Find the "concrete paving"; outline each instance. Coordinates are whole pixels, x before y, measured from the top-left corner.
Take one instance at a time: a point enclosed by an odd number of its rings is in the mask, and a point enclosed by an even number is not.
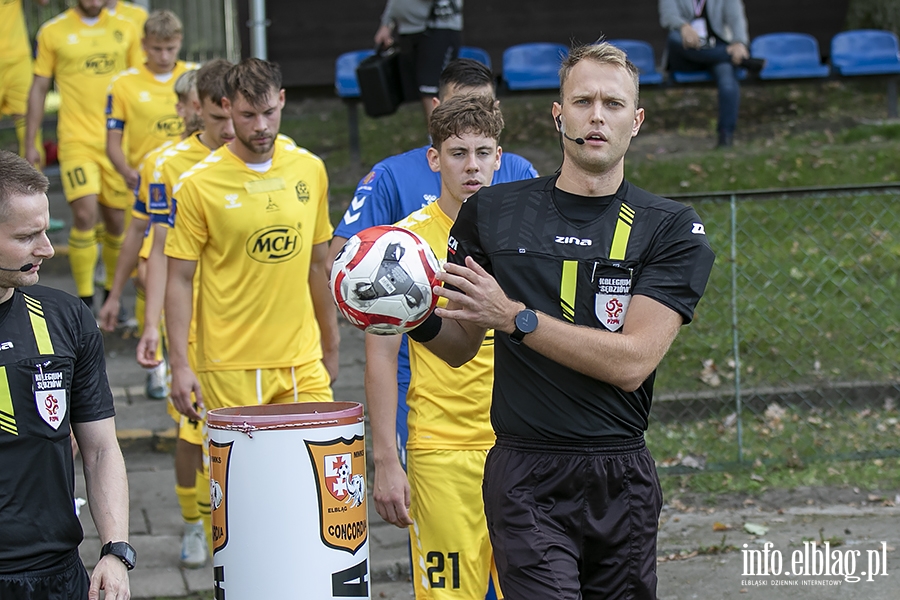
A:
[[[737,510],[700,509],[678,505],[664,508],[659,535],[659,597],[663,600],[738,598],[896,599],[900,566],[900,529],[896,525],[900,512],[893,501],[861,497],[859,502],[831,505],[824,503],[764,510],[750,503]],[[163,401],[146,399],[143,389],[144,374],[134,361],[135,339],[126,332],[105,335],[109,377],[115,396],[119,436],[126,459],[130,489],[130,540],[137,550],[140,564],[131,574],[132,595],[136,599],[198,595],[211,598],[214,585],[211,567],[193,570],[179,568],[181,521],[174,490],[173,445],[174,430]],[[411,597],[406,532],[385,523],[375,512],[369,496],[369,561],[372,599],[406,600]],[[364,403],[362,334],[344,323],[342,327],[341,372],[335,387],[335,399]],[[65,255],[66,231],[51,236],[61,253],[41,269],[41,283],[74,292]],[[841,545],[830,549],[832,563],[839,559],[843,575],[821,575],[804,552],[817,550],[809,543],[830,540],[833,547],[839,537]],[[90,568],[96,561],[100,544],[86,507],[81,512],[86,535],[80,554]],[[51,216],[69,221],[70,217],[57,185],[51,191]],[[84,497],[83,479],[79,470],[77,494]],[[753,534],[745,529],[747,523],[764,527]],[[877,575],[870,575],[876,556],[880,561]],[[758,566],[762,559],[771,568],[764,575]],[[854,558],[852,577],[846,575]],[[134,303],[130,293],[125,304]],[[776,565],[780,574],[771,574]]]

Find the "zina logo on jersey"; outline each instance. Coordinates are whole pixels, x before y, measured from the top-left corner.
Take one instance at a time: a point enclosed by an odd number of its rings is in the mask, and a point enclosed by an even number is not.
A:
[[[354,436],[353,440],[338,439],[327,442],[305,441],[314,471],[318,493],[321,540],[326,546],[355,554],[367,539],[367,518],[365,472],[366,468],[364,440],[362,436]]]
[[[222,443],[210,439],[209,446],[210,474],[210,489],[212,530],[213,552],[218,552],[228,544],[228,514],[227,510],[228,494],[229,463],[234,442]]]
[[[289,226],[272,226],[255,232],[247,241],[246,250],[249,256],[256,261],[264,263],[278,263],[287,261],[299,254],[302,244],[302,239],[299,231]]]
[[[115,58],[106,54],[96,54],[86,58],[83,67],[85,71],[95,75],[103,75],[111,73],[116,69],[116,62]]]

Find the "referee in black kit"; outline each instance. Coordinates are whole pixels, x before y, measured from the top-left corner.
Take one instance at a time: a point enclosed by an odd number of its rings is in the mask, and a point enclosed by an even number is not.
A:
[[[481,189],[465,203],[450,233],[448,259],[437,293],[450,301],[409,334],[454,366],[473,357],[487,328],[496,329],[495,376],[491,420],[498,439],[487,459],[483,489],[487,520],[505,598],[606,599],[656,597],[656,535],[662,497],[654,462],[644,443],[656,368],[683,324],[690,323],[715,259],[695,210],[641,190],[624,180],[624,155],[644,120],[644,111],[638,107],[638,71],[615,46],[601,43],[573,48],[560,69],[560,101],[553,104],[552,113],[565,151],[558,175]]]
[[[113,398],[108,385],[101,333],[89,309],[76,296],[37,285],[41,263],[55,253],[45,233],[49,225],[48,180],[21,157],[0,150],[0,466],[0,597],[4,600],[97,600],[104,589],[106,600],[129,600],[128,572],[135,564],[135,552],[128,543],[128,488],[124,462],[115,433]],[[77,552],[84,535],[74,507],[74,464],[70,436],[73,432],[82,456],[89,507],[104,548],[90,578]]]

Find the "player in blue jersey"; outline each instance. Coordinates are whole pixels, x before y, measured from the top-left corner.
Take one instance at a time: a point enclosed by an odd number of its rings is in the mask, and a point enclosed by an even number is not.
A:
[[[376,164],[359,183],[350,205],[336,228],[330,248],[329,273],[331,263],[347,239],[370,226],[393,224],[436,200],[441,192],[440,174],[432,171],[426,156],[430,144],[407,152],[390,157]],[[453,96],[466,94],[495,95],[494,80],[491,71],[483,64],[471,59],[457,59],[450,62],[440,75],[438,96],[434,100],[435,106]],[[406,466],[406,442],[408,437],[406,397],[410,376],[406,336],[404,336],[398,360],[398,406],[396,427],[401,463]],[[493,183],[505,183],[538,177],[538,173],[526,159],[509,152],[504,152],[500,169],[494,174]]]

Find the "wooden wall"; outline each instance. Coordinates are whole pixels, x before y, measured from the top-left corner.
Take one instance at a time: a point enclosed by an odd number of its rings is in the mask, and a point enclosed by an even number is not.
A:
[[[659,57],[664,45],[665,33],[659,26],[656,0],[631,0],[626,2],[607,0],[466,0],[464,12],[465,23],[464,44],[485,48],[491,53],[495,73],[500,71],[503,48],[519,43],[545,41],[567,44],[571,41],[590,42],[605,34],[607,38],[632,38],[646,40],[653,45]],[[335,58],[341,53],[370,47],[385,0],[339,0],[330,2],[286,0],[268,0],[266,4],[267,16],[271,23],[268,32],[269,58],[281,64],[286,87],[333,86]],[[764,33],[790,31],[810,33],[818,39],[822,53],[827,56],[831,37],[844,28],[848,0],[745,0],[751,38]],[[249,36],[246,24],[249,18],[248,0],[239,0],[242,46],[245,56],[249,48]]]

